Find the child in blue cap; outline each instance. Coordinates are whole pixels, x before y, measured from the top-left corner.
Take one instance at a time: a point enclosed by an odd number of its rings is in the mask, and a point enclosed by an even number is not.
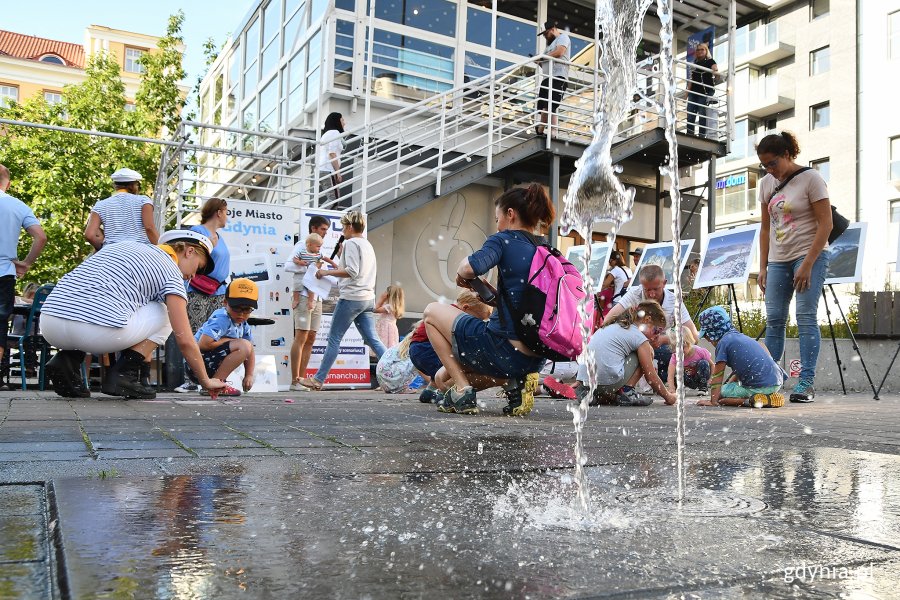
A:
[[[784,397],[780,392],[784,379],[784,373],[763,345],[736,330],[727,312],[720,305],[703,310],[699,316],[700,336],[711,342],[715,347],[715,364],[710,382],[711,397],[697,403],[701,406],[734,406],[779,407],[784,406]],[[734,370],[728,381],[723,384],[724,373],[727,366]]]

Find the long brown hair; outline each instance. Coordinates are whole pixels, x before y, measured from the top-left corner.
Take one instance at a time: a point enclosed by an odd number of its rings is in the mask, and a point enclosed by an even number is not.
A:
[[[523,225],[530,230],[540,229],[547,230],[555,219],[555,209],[550,199],[542,186],[536,183],[532,183],[527,187],[516,187],[508,190],[495,200],[495,206],[500,208],[504,211],[511,208],[516,212]]]
[[[667,325],[666,315],[661,306],[656,300],[644,300],[634,307],[623,312],[615,322],[626,329],[630,328],[638,319],[649,317],[653,326],[664,327]]]
[[[219,210],[227,208],[227,201],[221,198],[215,197],[210,197],[204,204],[201,209],[201,224],[204,224],[216,215]]]

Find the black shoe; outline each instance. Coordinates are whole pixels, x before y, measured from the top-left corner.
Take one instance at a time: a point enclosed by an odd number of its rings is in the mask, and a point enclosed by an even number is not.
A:
[[[810,403],[814,402],[815,392],[812,381],[800,380],[796,385],[789,398],[790,402],[795,403]]]
[[[455,413],[455,407],[451,397],[450,391],[449,390],[440,395],[440,396],[435,403],[439,412],[448,413]]]
[[[145,387],[140,381],[140,372],[145,358],[135,351],[129,349],[122,352],[120,359],[108,370],[100,391],[107,395],[138,399],[152,399],[156,397],[156,392],[151,388]]]
[[[504,390],[509,403],[503,409],[503,414],[509,416],[526,416],[532,411],[534,403],[534,392],[538,389],[539,381],[539,373],[529,373],[524,379],[519,381],[515,389],[511,389]]]
[[[422,403],[433,403],[437,404],[439,400],[442,396],[441,392],[435,388],[427,387],[420,393],[419,400]]]
[[[145,387],[149,389],[153,387],[150,382],[150,362],[142,362],[140,370],[140,383]]]
[[[80,366],[85,356],[84,352],[69,350],[61,350],[46,364],[47,374],[50,379],[53,390],[60,396],[73,398],[84,397],[84,387],[80,372]],[[91,394],[87,392],[87,398]]]
[[[458,398],[454,400],[452,397],[453,393],[453,388],[447,392],[446,397],[450,397],[450,400],[453,404],[454,411],[458,414],[478,414],[479,410],[476,399],[476,391],[471,387],[467,387],[465,392]]]

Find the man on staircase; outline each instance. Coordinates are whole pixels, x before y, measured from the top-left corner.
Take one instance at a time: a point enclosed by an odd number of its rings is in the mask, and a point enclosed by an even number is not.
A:
[[[538,120],[535,130],[538,135],[544,135],[545,126],[550,115],[552,128],[557,125],[556,111],[564,95],[567,85],[571,45],[570,36],[564,31],[560,30],[556,22],[547,21],[543,30],[538,35],[544,37],[548,44],[545,53],[536,59],[541,66],[544,76],[541,82],[537,104]],[[558,60],[547,60],[551,57]]]

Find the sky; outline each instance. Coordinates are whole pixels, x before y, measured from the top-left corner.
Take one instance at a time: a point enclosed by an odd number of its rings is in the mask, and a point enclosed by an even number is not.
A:
[[[158,36],[165,34],[168,17],[181,9],[186,14],[182,29],[186,47],[185,68],[188,74],[186,84],[192,87],[204,71],[203,42],[212,36],[219,48],[237,26],[250,8],[251,0],[150,0],[126,3],[107,0],[42,0],[35,2],[16,2],[15,10],[4,10],[0,29],[63,41],[83,44],[85,27],[93,24]]]

